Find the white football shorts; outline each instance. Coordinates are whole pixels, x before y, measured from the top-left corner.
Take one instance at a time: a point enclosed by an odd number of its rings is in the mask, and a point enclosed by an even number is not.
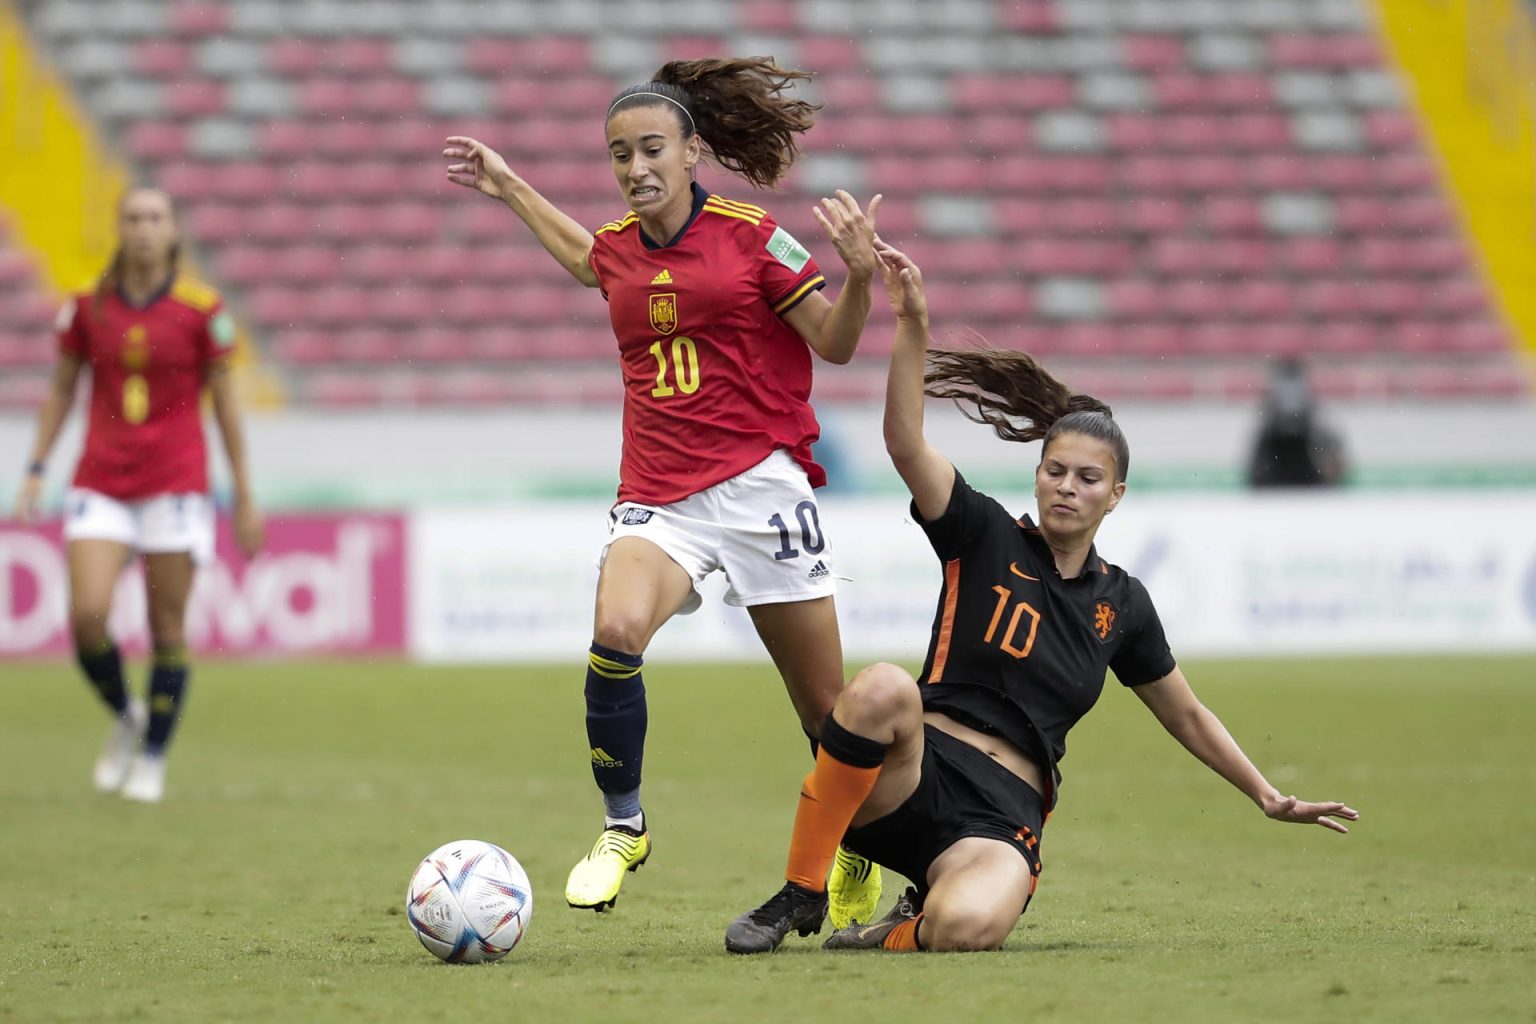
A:
[[[214,555],[215,521],[213,505],[209,495],[196,493],[158,495],[144,500],[125,502],[85,488],[70,488],[66,495],[64,534],[66,540],[99,539],[123,543],[144,554],[184,552],[191,553],[194,564],[203,565],[212,561]]]
[[[622,537],[636,536],[653,542],[689,574],[695,587],[709,574],[720,569],[728,579],[725,603],[741,607],[810,600],[835,594],[830,546],[820,520],[814,492],[802,467],[782,448],[752,468],[677,503],[661,506],[622,501],[610,511],[610,536],[597,562],[601,566],[612,543]],[[687,615],[700,607],[702,600],[696,589],[680,611]]]

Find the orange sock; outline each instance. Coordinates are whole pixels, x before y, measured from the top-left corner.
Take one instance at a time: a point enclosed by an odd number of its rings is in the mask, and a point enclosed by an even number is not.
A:
[[[915,918],[899,924],[888,933],[883,942],[883,948],[893,951],[920,951],[924,948],[919,944],[917,935],[918,927],[922,919],[922,913]]]
[[[785,877],[788,881],[815,891],[823,891],[836,851],[856,812],[872,789],[880,771],[879,766],[859,767],[844,762],[828,752],[824,742],[817,756],[815,769],[805,778],[795,819]]]

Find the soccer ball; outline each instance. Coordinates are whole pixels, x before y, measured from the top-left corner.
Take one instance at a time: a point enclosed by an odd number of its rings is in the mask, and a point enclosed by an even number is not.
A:
[[[506,956],[524,936],[533,911],[533,895],[527,875],[516,859],[498,846],[478,840],[458,840],[439,847],[423,859],[412,876],[406,896],[406,916],[421,945],[445,962],[470,964],[492,962]]]

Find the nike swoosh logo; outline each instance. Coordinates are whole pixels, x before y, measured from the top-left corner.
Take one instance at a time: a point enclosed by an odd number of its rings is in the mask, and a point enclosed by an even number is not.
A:
[[[1023,572],[1018,568],[1016,563],[1010,563],[1010,571],[1014,574],[1026,580],[1035,581],[1039,582],[1038,578],[1027,574]]]
[[[864,940],[870,937],[872,933],[876,932],[880,929],[881,925],[876,925],[865,927],[860,929],[858,936],[860,940]]]

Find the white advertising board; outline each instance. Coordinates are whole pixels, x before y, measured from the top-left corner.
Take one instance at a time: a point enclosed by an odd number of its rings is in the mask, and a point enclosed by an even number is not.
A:
[[[1334,653],[1536,651],[1536,495],[1329,494],[1129,497],[1100,531],[1099,552],[1143,579],[1157,604],[1175,655],[1297,655]],[[419,511],[411,520],[410,647],[418,658],[433,660],[577,660],[590,642],[596,555],[606,536],[606,508],[585,503]],[[845,649],[851,664],[876,658],[920,660],[927,645],[941,578],[939,566],[900,498],[843,498],[831,493],[819,499],[840,582],[838,604]],[[648,654],[669,659],[763,658],[747,614],[720,603],[725,581],[717,574],[703,587],[704,608],[665,625]],[[1032,510],[1025,492],[997,496],[1016,513]]]

